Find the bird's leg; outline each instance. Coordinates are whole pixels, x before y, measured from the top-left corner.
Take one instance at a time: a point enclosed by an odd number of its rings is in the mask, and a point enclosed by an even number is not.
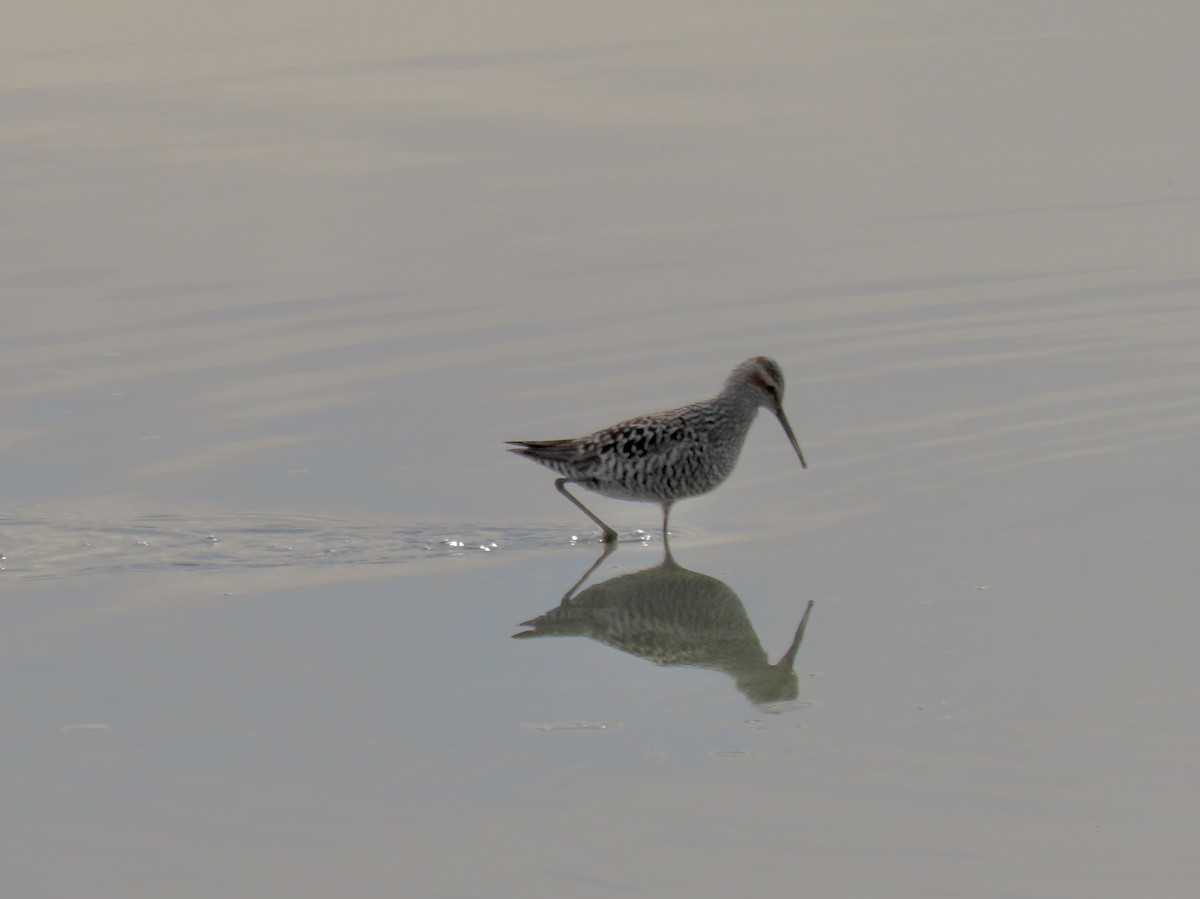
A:
[[[603,539],[605,543],[611,543],[617,541],[618,533],[606,524],[593,513],[580,501],[565,488],[566,483],[579,483],[573,479],[561,478],[555,481],[556,489],[592,520],[603,531]]]
[[[668,552],[669,550],[668,543],[669,539],[668,522],[669,516],[672,506],[672,502],[662,502],[663,516],[663,524],[662,531],[664,546],[668,546]]]

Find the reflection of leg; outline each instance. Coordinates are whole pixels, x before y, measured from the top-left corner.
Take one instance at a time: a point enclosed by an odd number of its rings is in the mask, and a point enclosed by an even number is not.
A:
[[[662,502],[663,516],[663,525],[662,532],[664,545],[667,545],[668,541],[668,524],[669,516],[672,506],[672,502]]]
[[[681,566],[676,562],[670,549],[669,542],[664,542],[664,556],[662,561],[659,566],[664,569],[671,569],[682,570]]]
[[[616,550],[617,546],[616,542],[607,542],[604,546],[602,553],[596,560],[564,595],[561,601],[560,605],[567,605],[576,592],[588,578],[601,564],[606,558]]]
[[[565,478],[561,478],[555,481],[556,489],[589,517],[594,523],[600,527],[603,533],[603,539],[607,544],[616,541],[618,536],[617,532],[611,528],[588,509],[585,505],[565,489],[565,484],[578,482]]]

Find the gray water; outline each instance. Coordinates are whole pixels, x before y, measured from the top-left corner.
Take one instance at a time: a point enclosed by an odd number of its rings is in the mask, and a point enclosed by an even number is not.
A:
[[[1198,19],[1191,3],[852,3],[753,9],[731,4],[376,4],[165,7],[18,2],[2,35],[0,254],[0,710],[0,871],[12,897],[634,896],[1191,897],[1200,878],[1195,560],[1200,523],[1194,448],[1200,435]],[[623,542],[604,559],[592,525],[553,490],[550,473],[502,451],[504,439],[563,437],[712,395],[734,364],[755,353],[777,357],[789,379],[785,405],[811,467],[802,471],[776,422],[763,415],[724,487],[676,506],[666,565],[655,506],[589,499]]]

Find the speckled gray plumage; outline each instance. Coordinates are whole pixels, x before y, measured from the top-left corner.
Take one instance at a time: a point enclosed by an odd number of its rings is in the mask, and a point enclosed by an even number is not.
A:
[[[762,356],[746,360],[729,375],[720,393],[710,399],[671,410],[636,417],[581,437],[555,440],[509,441],[517,448],[510,450],[562,474],[566,481],[603,495],[619,499],[661,503],[665,516],[674,501],[710,492],[727,479],[734,469],[747,434],[760,406],[766,406],[779,418],[804,466],[803,456],[787,422],[782,405],[784,378],[776,361]],[[589,510],[568,494],[578,506]]]

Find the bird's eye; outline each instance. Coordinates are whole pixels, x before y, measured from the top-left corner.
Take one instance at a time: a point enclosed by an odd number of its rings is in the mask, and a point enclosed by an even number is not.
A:
[[[778,390],[775,384],[767,380],[760,375],[756,374],[753,379],[755,383],[763,389],[767,393],[772,396],[777,395]]]

